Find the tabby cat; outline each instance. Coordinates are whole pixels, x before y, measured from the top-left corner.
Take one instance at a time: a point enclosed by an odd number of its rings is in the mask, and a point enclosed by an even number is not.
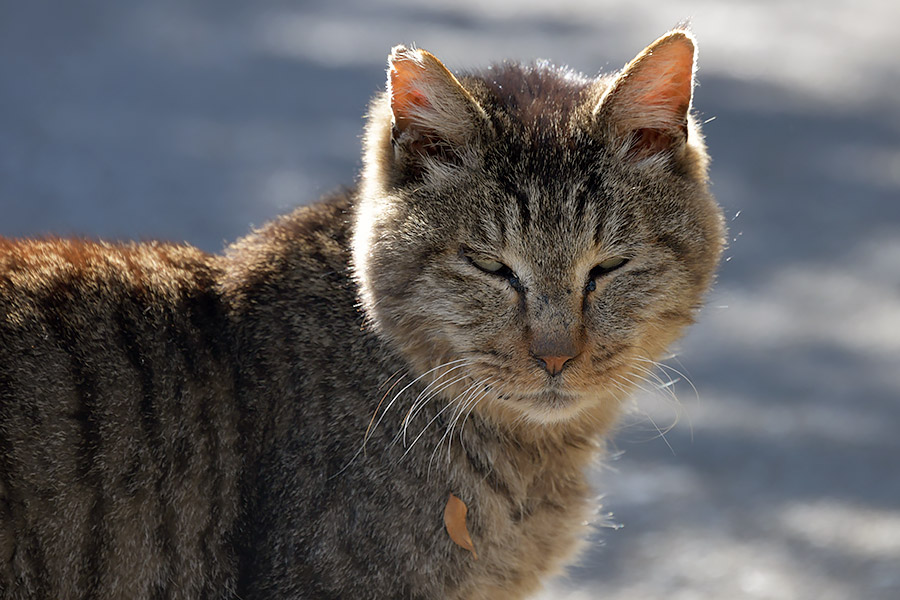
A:
[[[707,156],[691,107],[696,45],[689,32],[675,29],[656,41],[617,74],[592,79],[542,62],[528,66],[506,63],[456,78],[429,52],[398,46],[390,54],[387,87],[371,104],[365,139],[364,169],[358,188],[297,210],[259,229],[214,257],[184,244],[120,244],[57,239],[0,242],[0,598],[433,599],[510,599],[528,596],[574,555],[593,509],[585,472],[622,407],[624,393],[691,321],[712,278],[722,246],[723,218],[707,188]]]

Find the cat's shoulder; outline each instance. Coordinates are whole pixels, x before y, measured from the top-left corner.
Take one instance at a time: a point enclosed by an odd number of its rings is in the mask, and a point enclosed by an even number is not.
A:
[[[313,204],[302,206],[289,213],[270,222],[229,246],[225,251],[220,289],[235,318],[255,320],[260,313],[292,314],[294,319],[304,321],[310,327],[337,320],[352,321],[359,316],[355,306],[356,290],[349,265],[350,255],[350,232],[353,215],[354,193],[344,189]]]
[[[272,221],[236,242],[226,249],[226,287],[250,280],[279,275],[287,276],[325,274],[334,271],[347,272],[354,193],[352,190],[343,190],[324,198],[316,203],[299,207],[293,211]]]

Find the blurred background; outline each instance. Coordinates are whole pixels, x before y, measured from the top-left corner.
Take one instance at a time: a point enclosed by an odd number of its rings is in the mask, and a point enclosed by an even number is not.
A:
[[[618,69],[650,42],[684,18],[691,18],[700,45],[699,80],[695,101],[712,152],[712,184],[730,222],[730,244],[718,284],[703,314],[660,379],[682,380],[668,387],[647,385],[611,447],[612,457],[594,473],[606,524],[568,577],[550,581],[541,599],[900,599],[900,63],[899,4],[885,0],[629,2],[562,0],[418,0],[325,2],[216,0],[131,2],[0,0],[0,235],[80,234],[92,237],[185,240],[213,252],[258,224],[341,185],[352,184],[359,165],[359,136],[367,100],[383,84],[386,53],[397,43],[414,43],[437,54],[451,69],[483,66],[500,59],[550,59],[590,74]]]

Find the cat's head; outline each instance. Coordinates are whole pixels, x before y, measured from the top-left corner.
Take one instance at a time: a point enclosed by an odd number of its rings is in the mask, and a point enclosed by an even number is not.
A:
[[[419,375],[436,368],[457,403],[482,398],[478,410],[536,423],[565,422],[589,413],[609,421],[617,411],[617,399],[690,323],[712,278],[722,248],[723,226],[720,211],[707,189],[707,158],[701,134],[690,113],[695,63],[695,40],[687,31],[675,30],[657,40],[617,74],[593,79],[543,63],[527,66],[504,63],[457,79],[429,52],[398,46],[390,54],[387,90],[373,101],[367,125],[365,163],[355,224],[353,260],[363,308],[371,324],[403,354]]]

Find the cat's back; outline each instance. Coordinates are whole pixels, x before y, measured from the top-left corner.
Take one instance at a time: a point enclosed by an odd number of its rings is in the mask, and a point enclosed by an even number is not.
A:
[[[129,301],[159,307],[179,301],[179,297],[197,296],[211,289],[215,279],[216,265],[215,258],[189,246],[155,242],[120,244],[73,239],[10,240],[0,237],[0,302],[5,307],[3,326],[26,323],[30,320],[41,322],[52,312],[64,313],[75,305],[79,314],[72,317],[102,317],[102,308]]]
[[[105,597],[198,595],[204,589],[229,587],[233,561],[224,543],[236,513],[235,485],[240,466],[235,449],[237,421],[232,398],[233,377],[222,304],[216,289],[217,260],[191,247],[156,243],[120,245],[74,240],[0,241],[0,590],[16,591],[19,597]]]
[[[167,333],[175,349],[186,355],[200,349],[187,347],[201,340],[210,344],[220,336],[223,310],[215,288],[217,268],[215,258],[189,246],[152,242],[140,244],[115,244],[68,239],[10,240],[0,238],[0,358],[6,378],[28,364],[35,366],[30,378],[37,386],[41,375],[47,376],[46,385],[54,386],[60,382],[49,373],[64,363],[83,362],[70,368],[82,370],[99,365],[112,355],[130,356],[140,371],[149,370],[144,353],[152,353],[154,333]]]

